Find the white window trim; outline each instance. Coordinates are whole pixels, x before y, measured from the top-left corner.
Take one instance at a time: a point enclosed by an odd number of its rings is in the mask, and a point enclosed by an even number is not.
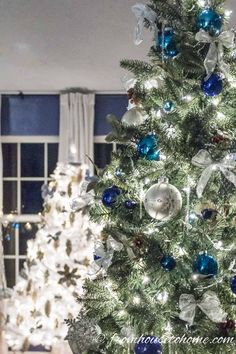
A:
[[[17,144],[17,177],[4,177],[3,181],[17,181],[17,210],[19,211],[21,208],[21,192],[20,185],[21,181],[41,181],[46,184],[50,178],[48,178],[48,166],[47,162],[48,154],[48,143],[59,143],[59,136],[1,136],[1,143],[8,143]],[[20,177],[21,168],[20,164],[21,158],[20,153],[21,155],[20,143],[39,143],[44,144],[44,176],[40,177]],[[19,229],[15,229],[14,233],[15,235],[15,254],[9,255],[4,255],[4,259],[9,259],[15,261],[15,280],[17,281],[19,274],[19,260],[26,260],[26,255],[20,255],[19,240]],[[13,222],[20,223],[37,223],[41,221],[41,216],[36,214],[19,214],[14,216]]]

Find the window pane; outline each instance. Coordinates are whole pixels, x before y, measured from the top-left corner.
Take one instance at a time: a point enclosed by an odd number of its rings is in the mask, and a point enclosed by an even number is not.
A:
[[[8,143],[10,144],[2,144],[3,164],[3,177],[17,177],[17,144],[12,144]]]
[[[5,214],[8,213],[15,212],[17,209],[17,182],[11,181],[4,181],[3,184],[3,210]]]
[[[22,255],[26,255],[27,251],[27,241],[30,239],[35,238],[35,235],[38,229],[36,224],[32,224],[29,223],[25,224],[20,224],[19,239],[19,254]],[[28,228],[31,227],[31,229]]]
[[[16,276],[15,271],[15,260],[13,259],[5,259],[4,261],[5,265],[5,269],[7,285],[9,287],[13,287],[15,284],[15,280]]]
[[[56,166],[58,159],[58,144],[56,143],[49,143],[48,146],[48,177],[52,174]]]
[[[21,176],[24,177],[43,177],[44,175],[44,144],[21,144]]]
[[[96,166],[100,168],[104,168],[106,165],[110,163],[111,159],[112,147],[113,149],[112,144],[100,143],[95,143],[94,146],[94,161]]]
[[[23,269],[25,261],[27,260],[25,259],[19,259],[19,271],[20,273],[22,269]]]
[[[4,254],[7,255],[14,255],[15,253],[15,231],[12,226],[12,224],[10,224],[6,227],[4,227],[2,228],[3,236],[3,240]]]
[[[32,182],[25,181],[21,182],[21,205],[22,203],[21,209],[22,207],[21,213],[24,214],[36,214],[42,210],[42,202],[41,191],[41,187],[44,182],[42,181]]]

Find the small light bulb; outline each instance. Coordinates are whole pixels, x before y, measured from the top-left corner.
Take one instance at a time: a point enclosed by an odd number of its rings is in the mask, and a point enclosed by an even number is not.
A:
[[[230,18],[233,11],[228,9],[226,9],[224,13],[225,14],[225,18],[229,19]]]
[[[191,102],[193,99],[194,98],[190,95],[186,95],[185,97],[184,95],[182,99],[187,102]]]
[[[161,118],[162,114],[161,110],[159,109],[155,111],[155,116],[159,118]]]
[[[220,101],[218,97],[212,99],[212,103],[214,106],[218,106],[218,105]]]
[[[138,305],[139,305],[141,301],[140,297],[136,296],[134,296],[133,299],[133,304]]]
[[[146,275],[144,275],[142,279],[142,283],[144,284],[148,284],[150,282],[150,278]]]
[[[205,7],[205,0],[198,0],[198,5],[201,7]]]
[[[75,144],[71,144],[70,147],[70,151],[72,154],[76,154],[77,152],[77,150]]]
[[[158,293],[156,297],[156,298],[158,301],[159,302],[163,305],[168,301],[168,297],[169,297],[168,293],[165,291],[161,293]]]
[[[32,226],[28,221],[25,225],[26,230],[30,230],[28,231],[32,230]]]
[[[124,310],[120,310],[118,313],[118,315],[122,317],[126,315],[126,311]]]
[[[193,273],[192,278],[194,281],[198,280],[198,275],[197,274],[194,274]]]
[[[165,328],[166,333],[167,332],[171,332],[172,331],[172,327],[170,323],[171,322],[168,322]]]
[[[225,115],[221,112],[217,112],[217,119],[221,120],[225,119]]]

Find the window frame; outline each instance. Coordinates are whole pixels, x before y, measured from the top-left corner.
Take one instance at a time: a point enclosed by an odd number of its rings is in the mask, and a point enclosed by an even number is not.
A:
[[[10,223],[13,216],[13,222],[18,223],[26,224],[27,223],[39,223],[41,220],[40,213],[36,214],[20,214],[19,212],[21,209],[21,181],[42,181],[42,184],[50,182],[50,178],[48,175],[48,144],[53,143],[59,143],[59,136],[1,136],[1,144],[17,144],[17,173],[16,177],[3,177],[2,182],[7,181],[16,181],[17,185],[17,214],[4,214],[2,219],[7,219]],[[21,177],[21,150],[20,145],[25,143],[34,144],[44,144],[44,176],[40,177]],[[4,254],[4,260],[15,260],[15,281],[16,283],[19,276],[20,270],[20,260],[26,260],[27,255],[20,255],[20,231],[18,227],[14,231],[15,253],[10,255]]]

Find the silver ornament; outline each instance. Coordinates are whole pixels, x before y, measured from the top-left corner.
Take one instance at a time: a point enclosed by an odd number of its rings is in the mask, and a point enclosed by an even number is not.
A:
[[[68,334],[64,340],[68,340],[71,349],[74,354],[81,354],[90,350],[94,350],[94,351],[98,348],[99,344],[100,336],[102,337],[102,333],[100,328],[97,324],[95,320],[87,317],[86,313],[82,310],[78,317],[73,321],[67,322],[69,326]]]
[[[162,221],[166,221],[174,216],[181,210],[182,206],[182,198],[181,194],[177,188],[170,184],[165,182],[155,184],[150,187],[145,196],[144,205],[146,212],[153,218]]]
[[[124,125],[129,126],[137,126],[143,124],[145,120],[146,120],[148,116],[147,115],[143,109],[139,107],[134,107],[130,109],[123,115],[122,120],[121,120]]]

